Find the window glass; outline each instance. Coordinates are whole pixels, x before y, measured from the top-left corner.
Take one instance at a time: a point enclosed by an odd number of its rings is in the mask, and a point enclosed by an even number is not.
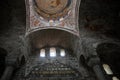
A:
[[[103,67],[107,75],[108,74],[109,75],[113,74],[113,73],[109,65],[105,64],[103,64]]]
[[[45,49],[41,49],[40,52],[40,57],[45,57]]]
[[[65,51],[66,50],[62,49],[60,51],[60,56],[64,57],[65,55]]]
[[[56,57],[56,48],[50,48],[50,57]]]
[[[112,76],[112,80],[120,80],[118,78],[114,76],[113,78]]]

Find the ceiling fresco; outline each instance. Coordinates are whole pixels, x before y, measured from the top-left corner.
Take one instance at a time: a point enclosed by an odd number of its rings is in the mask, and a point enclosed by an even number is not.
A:
[[[46,29],[58,29],[66,31],[76,35],[79,36],[78,20],[78,16],[79,10],[78,10],[80,2],[80,0],[73,0],[75,1],[71,0],[26,0],[27,17],[27,30],[26,35],[27,35],[32,32],[39,30]]]
[[[39,15],[42,16],[47,19],[49,20],[53,19],[51,20],[59,19],[61,17],[65,17],[63,16],[67,15],[68,11],[70,10],[71,0],[36,0],[34,1],[36,5],[35,4],[36,8],[35,6],[37,12],[38,12]]]

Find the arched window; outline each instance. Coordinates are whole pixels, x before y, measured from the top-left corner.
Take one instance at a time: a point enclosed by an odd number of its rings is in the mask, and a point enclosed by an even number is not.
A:
[[[113,80],[119,80],[117,77],[113,76],[112,79]]]
[[[60,56],[63,57],[66,55],[65,51],[66,50],[62,49],[60,51]]]
[[[40,52],[40,57],[45,57],[45,49],[41,49]]]
[[[103,67],[106,73],[106,74],[110,75],[114,74],[113,73],[109,65],[105,64],[103,64]]]
[[[52,47],[51,49],[50,47],[50,57],[56,57],[56,48]]]

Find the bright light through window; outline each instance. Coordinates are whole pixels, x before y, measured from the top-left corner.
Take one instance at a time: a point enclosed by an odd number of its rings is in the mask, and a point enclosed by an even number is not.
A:
[[[60,56],[64,57],[65,55],[65,51],[66,50],[62,49],[60,51]]]
[[[112,80],[120,80],[116,77],[112,77]]]
[[[50,48],[50,57],[56,57],[56,48]]]
[[[108,74],[109,75],[113,74],[113,73],[109,65],[105,64],[103,64],[103,67],[107,75]]]
[[[40,57],[45,57],[45,49],[41,49],[40,52]]]

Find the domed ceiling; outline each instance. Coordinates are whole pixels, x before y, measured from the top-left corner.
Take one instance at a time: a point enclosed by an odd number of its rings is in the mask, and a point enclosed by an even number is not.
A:
[[[27,35],[38,30],[49,29],[58,29],[66,31],[76,35],[77,36],[79,36],[78,19],[79,12],[79,8],[80,2],[82,0],[26,0],[27,20],[27,30],[26,35]]]
[[[36,9],[39,15],[45,18],[49,19],[53,19],[53,20],[64,16],[67,15],[68,11],[70,10],[71,0],[34,0],[34,1],[36,5]]]

